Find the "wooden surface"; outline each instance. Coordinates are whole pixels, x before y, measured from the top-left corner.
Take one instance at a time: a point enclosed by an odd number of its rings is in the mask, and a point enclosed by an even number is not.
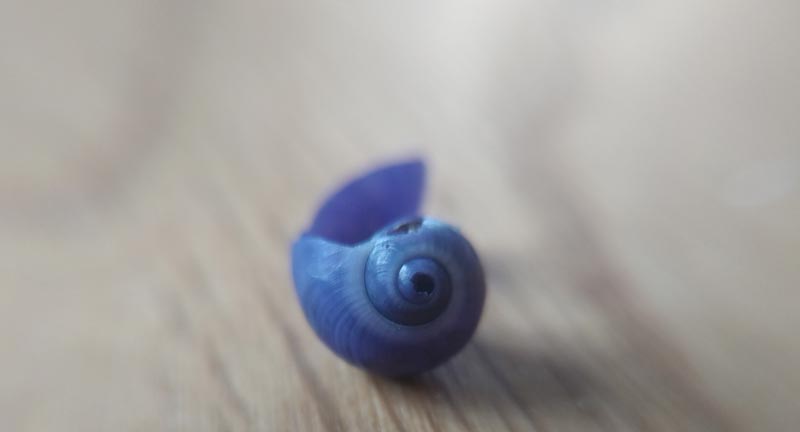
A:
[[[792,431],[800,425],[800,285],[800,3],[794,0],[545,2],[539,1],[342,2],[81,0],[73,2],[15,1],[0,4],[0,408],[0,431],[93,430],[638,431]],[[432,169],[426,212],[462,226],[484,258],[491,292],[476,339],[451,362],[416,381],[397,382],[370,376],[339,361],[318,342],[297,307],[289,275],[288,247],[324,194],[345,177],[375,163],[412,154],[424,154]]]

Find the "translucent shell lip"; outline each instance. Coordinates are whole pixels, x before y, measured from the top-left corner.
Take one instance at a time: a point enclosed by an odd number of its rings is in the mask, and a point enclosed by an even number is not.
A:
[[[431,369],[449,358],[466,344],[477,327],[485,297],[484,276],[478,257],[467,240],[452,226],[436,220],[417,216],[425,180],[425,167],[419,159],[379,168],[353,180],[324,202],[307,231],[297,239],[292,248],[292,270],[297,295],[309,324],[328,347],[350,363],[386,376],[410,376]]]
[[[331,196],[322,204],[306,234],[321,237],[334,242],[353,245],[369,239],[375,233],[389,224],[402,218],[417,215],[422,198],[426,172],[423,162],[418,159],[412,160],[379,168],[353,180]]]

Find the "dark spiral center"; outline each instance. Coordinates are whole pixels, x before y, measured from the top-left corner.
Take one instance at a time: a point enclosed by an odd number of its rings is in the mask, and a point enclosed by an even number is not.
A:
[[[420,305],[428,305],[442,301],[446,302],[449,291],[449,276],[446,271],[436,260],[425,257],[420,257],[411,259],[403,264],[400,269],[397,276],[397,289],[400,295],[407,301],[413,304]],[[446,298],[441,299],[442,295]]]
[[[428,295],[432,294],[434,290],[435,286],[435,281],[433,277],[426,273],[419,272],[414,274],[411,279],[413,286],[414,290],[418,293]]]

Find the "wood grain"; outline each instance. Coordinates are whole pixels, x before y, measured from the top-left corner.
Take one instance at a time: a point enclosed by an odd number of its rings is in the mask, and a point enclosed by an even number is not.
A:
[[[80,0],[67,6],[48,1],[0,5],[0,293],[0,430],[62,430],[675,431],[796,430],[798,415],[800,343],[797,337],[800,272],[800,103],[800,7],[793,1],[551,2],[253,2],[121,1]],[[460,225],[478,248],[486,267],[490,291],[485,315],[474,341],[450,363],[412,381],[390,381],[349,367],[324,348],[307,325],[293,296],[287,250],[322,196],[344,178],[375,163],[411,154],[424,154],[432,171],[426,212]]]

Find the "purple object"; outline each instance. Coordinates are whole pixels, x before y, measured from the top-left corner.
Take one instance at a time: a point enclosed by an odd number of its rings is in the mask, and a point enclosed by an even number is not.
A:
[[[376,373],[389,376],[407,376],[422,373],[446,361],[467,343],[478,325],[485,298],[484,275],[477,255],[467,240],[453,227],[437,220],[417,216],[425,179],[425,167],[421,161],[415,160],[382,167],[353,180],[327,199],[314,218],[311,228],[296,240],[292,249],[292,268],[296,291],[307,320],[323,342],[348,362]]]

